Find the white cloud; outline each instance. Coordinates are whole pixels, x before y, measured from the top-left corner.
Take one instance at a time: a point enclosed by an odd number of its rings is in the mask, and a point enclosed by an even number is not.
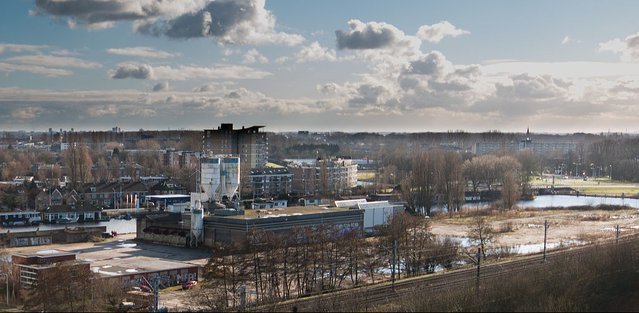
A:
[[[23,120],[30,120],[35,118],[45,112],[46,111],[42,108],[36,107],[27,107],[25,108],[21,108],[13,110],[10,115],[13,118]]]
[[[467,31],[456,27],[448,21],[444,21],[431,25],[424,25],[420,27],[417,32],[417,37],[430,42],[437,43],[447,36],[454,37],[471,33]]]
[[[609,41],[605,42],[599,44],[599,51],[610,51],[617,54],[621,54],[621,59],[626,62],[639,62],[639,32],[634,34],[630,35],[623,39],[616,38]]]
[[[220,65],[212,67],[178,66],[179,67],[163,66],[154,67],[154,71],[156,79],[178,80],[201,79],[261,79],[271,75],[271,73],[244,66],[228,65]]]
[[[563,62],[528,62],[508,60],[498,60],[489,64],[485,64],[482,68],[485,73],[491,76],[507,76],[526,73],[539,76],[544,75],[550,75],[555,77],[568,78],[583,78],[606,77],[635,76],[639,76],[639,64],[600,62],[573,61]]]
[[[268,59],[263,55],[255,49],[250,49],[252,50],[247,51],[244,55],[242,63],[247,64],[260,63],[265,64],[263,63],[268,63]]]
[[[35,65],[46,66],[72,67],[76,68],[91,69],[95,69],[103,67],[98,63],[80,59],[79,58],[62,56],[44,55],[38,54],[40,55],[28,55],[18,56],[6,59],[6,61]]]
[[[277,63],[282,64],[289,62],[300,63],[312,62],[325,61],[332,62],[341,60],[337,58],[336,51],[333,49],[322,47],[318,42],[314,42],[309,45],[303,47],[291,57],[281,57],[276,60]]]
[[[149,58],[168,58],[176,56],[180,54],[175,53],[171,53],[164,51],[159,50],[148,47],[129,47],[125,48],[115,48],[107,49],[107,52],[111,54],[127,56],[133,56]]]
[[[550,98],[563,98],[567,96],[571,83],[562,80],[554,78],[548,75],[540,76],[533,76],[526,74],[511,76],[512,83],[508,85],[496,84],[496,95],[502,98],[508,99],[531,100],[546,100]]]
[[[152,66],[147,64],[131,63],[125,63],[120,65],[114,70],[109,71],[110,77],[114,79],[121,79],[130,78],[156,80],[178,80],[211,79],[260,79],[272,75],[268,72],[257,70],[246,66],[228,65],[219,65],[211,67],[187,66],[182,65],[174,67],[170,66]]]
[[[33,52],[41,50],[46,48],[49,46],[43,45],[36,45],[14,44],[0,44],[0,53],[3,53],[7,51],[14,52],[25,52],[23,51]]]
[[[572,42],[573,42],[575,41],[568,36],[566,36],[562,39],[561,43],[562,45],[566,45]]]
[[[68,76],[73,74],[73,72],[64,69],[50,68],[41,66],[27,65],[19,64],[15,64],[0,62],[0,72],[10,73],[15,72],[27,72],[46,76],[51,77],[55,77]]]

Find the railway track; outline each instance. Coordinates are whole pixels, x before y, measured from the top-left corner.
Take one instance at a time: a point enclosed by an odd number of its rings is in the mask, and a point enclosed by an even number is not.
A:
[[[400,300],[402,296],[410,295],[412,291],[421,290],[420,294],[435,294],[458,288],[474,288],[478,282],[481,287],[482,282],[488,280],[518,273],[551,265],[558,260],[565,258],[575,258],[586,255],[589,249],[597,246],[606,247],[618,244],[628,246],[639,253],[639,236],[620,238],[618,242],[614,240],[596,244],[576,247],[548,252],[544,261],[542,254],[538,254],[494,263],[481,264],[479,279],[477,277],[477,267],[471,267],[440,273],[413,277],[397,280],[394,284],[389,282],[332,292],[299,299],[290,300],[283,302],[251,308],[250,311],[276,311],[280,312],[289,311],[342,311],[346,308],[358,307],[362,310],[390,303]]]

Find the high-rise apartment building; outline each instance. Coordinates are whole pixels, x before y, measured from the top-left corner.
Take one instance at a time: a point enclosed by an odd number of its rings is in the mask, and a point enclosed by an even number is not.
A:
[[[247,128],[233,129],[233,124],[229,123],[224,123],[216,129],[205,129],[204,132],[202,142],[204,153],[211,155],[232,155],[239,156],[241,165],[240,170],[240,194],[250,194],[250,170],[254,168],[264,168],[268,160],[268,145],[267,134],[259,130],[265,126],[252,126]]]

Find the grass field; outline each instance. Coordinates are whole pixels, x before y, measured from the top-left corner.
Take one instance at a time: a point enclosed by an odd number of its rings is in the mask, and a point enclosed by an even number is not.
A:
[[[585,195],[628,196],[635,196],[639,195],[639,184],[619,181],[611,180],[606,177],[593,178],[589,178],[586,180],[576,177],[569,177],[556,175],[553,182],[553,177],[545,176],[543,179],[538,176],[531,178],[531,184],[532,188],[552,186],[554,182],[554,187],[569,187],[574,189]]]
[[[375,180],[376,173],[372,170],[359,170],[357,174],[359,182],[360,181],[371,181],[371,182]]]

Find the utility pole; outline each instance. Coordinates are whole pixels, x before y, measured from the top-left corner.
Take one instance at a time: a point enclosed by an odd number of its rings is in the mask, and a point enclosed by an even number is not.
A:
[[[158,312],[159,310],[159,291],[160,277],[158,276],[151,278],[151,282],[148,281],[143,275],[142,278],[146,282],[148,286],[152,288],[153,296],[153,301],[149,309],[150,312]]]
[[[246,285],[242,285],[241,287],[240,285],[240,311],[243,312],[245,311],[246,305]]]
[[[547,231],[549,227],[547,220],[545,220],[544,225],[544,238],[543,255],[543,261],[546,262],[546,256],[547,238]]]
[[[154,297],[153,302],[153,312],[158,312],[159,310],[159,286],[160,278],[161,277],[157,276],[153,279],[153,293]]]
[[[391,283],[393,291],[395,290],[395,278],[396,264],[397,244],[397,240],[393,240],[392,247],[392,262],[391,279]]]
[[[476,284],[476,291],[479,292],[480,282],[480,278],[481,260],[481,247],[478,247],[477,256],[476,254],[477,265]]]

